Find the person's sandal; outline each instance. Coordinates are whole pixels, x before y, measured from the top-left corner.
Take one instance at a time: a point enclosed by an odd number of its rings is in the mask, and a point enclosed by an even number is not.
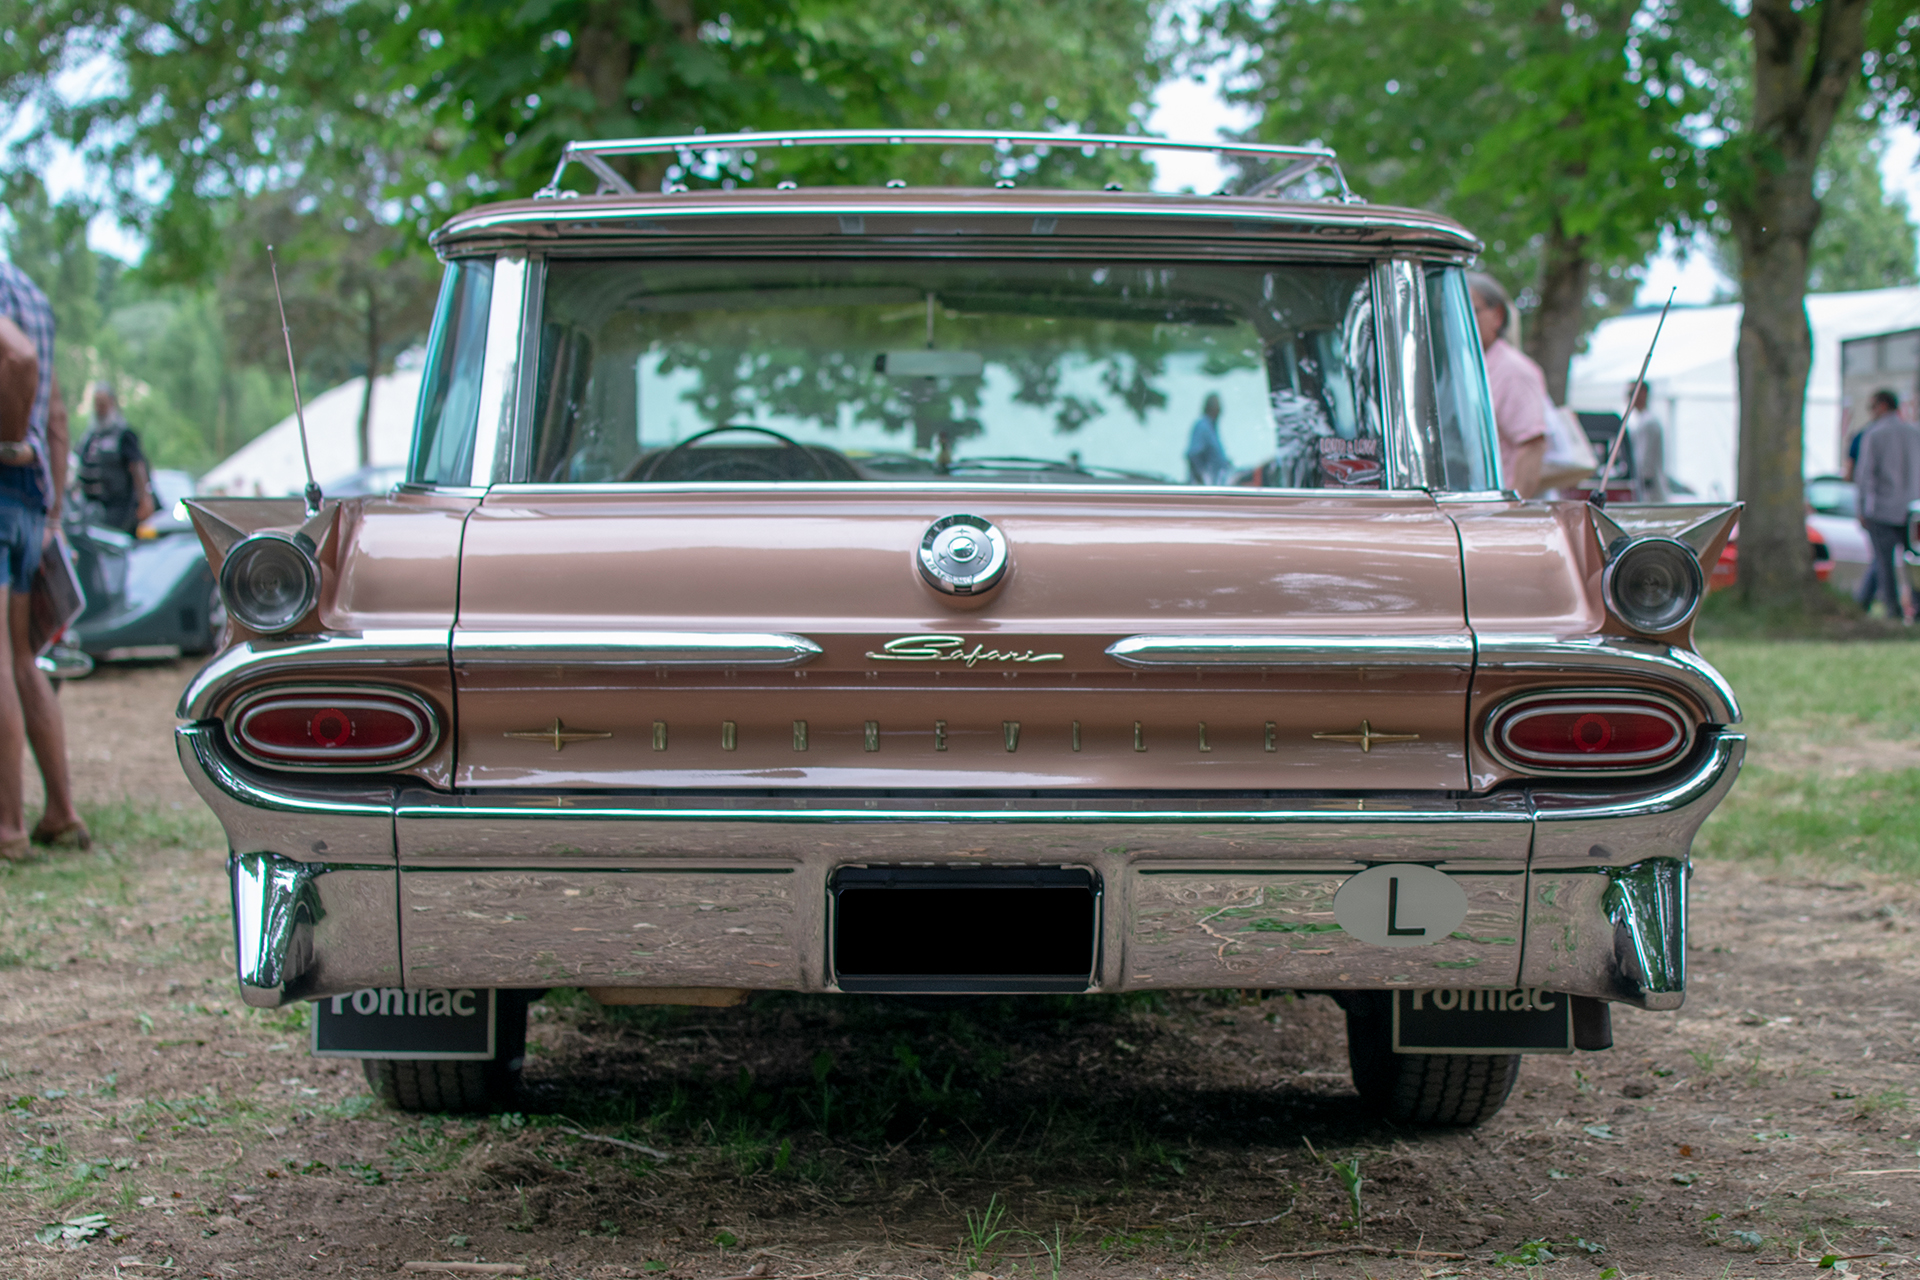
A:
[[[31,834],[31,842],[42,847],[86,851],[91,849],[91,835],[83,821],[77,821],[63,828],[51,829],[41,826],[36,827]]]

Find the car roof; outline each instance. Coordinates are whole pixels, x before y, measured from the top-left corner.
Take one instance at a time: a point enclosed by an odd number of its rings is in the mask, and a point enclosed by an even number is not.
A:
[[[1369,259],[1391,253],[1463,261],[1478,253],[1481,243],[1456,221],[1425,211],[1353,202],[1058,189],[819,187],[786,189],[745,188],[536,198],[487,204],[458,214],[433,234],[432,243],[444,258],[509,248],[537,248],[559,254],[724,247],[732,254],[802,250],[817,255],[827,240],[852,253],[926,252],[937,241],[941,253],[1074,256],[1124,247],[1132,252],[1264,257],[1276,249],[1291,257]]]

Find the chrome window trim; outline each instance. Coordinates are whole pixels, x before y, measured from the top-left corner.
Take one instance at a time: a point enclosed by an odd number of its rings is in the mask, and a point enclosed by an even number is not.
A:
[[[527,492],[626,492],[679,488],[727,491],[758,491],[803,486],[810,490],[845,485],[845,481],[783,481],[776,484],[733,482],[677,483],[673,484],[600,482],[574,485],[531,484],[524,479],[530,467],[534,431],[533,408],[538,399],[540,316],[544,307],[547,253],[526,255],[525,303],[522,309],[521,371],[516,385],[512,426],[500,466],[490,473],[488,489],[512,496]],[[1108,493],[1183,491],[1244,492],[1325,495],[1391,493],[1426,494],[1431,486],[1423,481],[1399,488],[1364,489],[1292,488],[1192,484],[1173,481],[1163,485],[1076,485],[986,484],[976,480],[928,482],[862,482],[855,491],[869,494],[880,486],[944,491],[960,485],[987,488],[998,491]],[[1381,423],[1388,455],[1387,480],[1397,475],[1391,458],[1399,432],[1387,400],[1387,334],[1381,325],[1381,263],[1370,259],[1352,265],[1369,265],[1368,288],[1373,297],[1376,375],[1382,398]],[[475,483],[482,484],[479,446],[476,440]],[[1415,281],[1420,280],[1416,263],[1402,261]],[[488,358],[492,359],[492,321],[490,317]],[[1276,265],[1248,262],[1251,267]],[[500,288],[497,266],[495,290]]]
[[[392,495],[431,495],[476,498],[484,497],[488,488],[469,485],[437,485],[425,482],[416,482],[408,481],[397,484],[392,491]]]
[[[1725,678],[1695,653],[1672,646],[1620,637],[1599,636],[1564,639],[1547,636],[1476,634],[1477,666],[1483,670],[1506,673],[1546,673],[1562,678],[1584,672],[1601,671],[1617,676],[1632,675],[1659,677],[1681,687],[1704,706],[1709,725],[1737,725],[1742,717],[1737,697]]]
[[[214,710],[236,687],[248,681],[307,672],[315,668],[337,669],[343,665],[398,670],[432,668],[448,669],[449,633],[447,629],[382,629],[353,632],[334,632],[250,641],[231,647],[201,668],[183,692],[175,713],[182,719],[198,721],[210,718]]]
[[[1310,489],[1238,486],[1204,486],[1174,483],[1155,485],[1084,484],[984,484],[977,480],[955,481],[785,481],[772,484],[752,482],[687,482],[547,484],[497,483],[486,491],[487,498],[517,499],[587,494],[631,496],[637,493],[739,493],[768,494],[792,491],[810,494],[837,493],[870,496],[895,494],[952,496],[958,491],[983,492],[995,497],[1037,494],[1091,494],[1103,496],[1216,497],[1237,496],[1248,500],[1266,496],[1378,500],[1431,501],[1433,495],[1423,488],[1401,489]]]
[[[624,666],[720,668],[727,667],[788,668],[801,666],[823,655],[822,647],[805,637],[784,633],[615,630],[455,630],[452,635],[451,654],[456,665],[611,664]]]
[[[1178,194],[1143,198],[1139,193],[1117,194],[1097,203],[1086,197],[1075,201],[1065,192],[1035,192],[1023,198],[995,199],[993,192],[975,193],[976,199],[878,201],[849,194],[840,198],[783,199],[764,203],[714,199],[715,192],[678,195],[579,199],[507,206],[454,219],[433,233],[432,241],[447,256],[470,251],[457,240],[493,229],[526,227],[530,224],[633,222],[638,220],[695,221],[713,217],[746,216],[801,218],[853,214],[911,217],[948,216],[1070,217],[1184,219],[1200,223],[1266,223],[1278,230],[1300,227],[1317,243],[1325,244],[1323,229],[1331,224],[1361,232],[1400,232],[1410,236],[1432,236],[1452,242],[1442,253],[1477,254],[1482,246],[1464,228],[1440,216],[1407,210],[1385,215],[1376,207],[1317,203],[1281,204],[1258,198],[1198,197],[1181,204]],[[1041,203],[1035,197],[1068,196],[1060,202]]]
[[[1192,667],[1327,667],[1356,668],[1394,666],[1467,669],[1473,665],[1475,645],[1471,632],[1419,635],[1354,637],[1297,635],[1258,635],[1130,636],[1107,647],[1106,654],[1122,665],[1139,668]]]
[[[441,717],[428,700],[410,689],[372,684],[270,684],[243,694],[227,712],[229,744],[238,756],[257,767],[273,771],[313,773],[381,773],[410,768],[431,754],[442,740]],[[322,698],[326,695],[343,695],[327,700],[343,708],[358,705],[379,706],[371,700],[375,696],[407,704],[418,719],[420,737],[416,747],[396,757],[361,747],[358,755],[339,757],[339,763],[301,764],[260,755],[251,749],[244,731],[246,716],[262,703],[287,699]]]
[[[1499,764],[1527,778],[1642,777],[1668,770],[1691,750],[1698,734],[1691,715],[1676,700],[1661,694],[1626,687],[1612,688],[1575,687],[1562,690],[1535,690],[1504,699],[1489,711],[1483,721],[1481,743]],[[1663,750],[1649,763],[1629,763],[1614,767],[1577,767],[1555,768],[1550,764],[1524,763],[1510,753],[1507,735],[1516,713],[1537,702],[1590,702],[1604,707],[1608,698],[1654,704],[1666,712],[1680,731],[1679,747]],[[1568,711],[1582,709],[1576,705],[1561,707]]]
[[[517,394],[527,281],[527,255],[523,252],[499,254],[495,261],[478,405],[471,484],[484,487],[494,482],[503,447],[509,447]]]
[[[538,401],[539,356],[543,332],[542,320],[546,297],[547,258],[543,253],[529,253],[525,296],[520,319],[520,362],[513,394],[511,421],[505,429],[506,444],[491,480],[496,482],[523,480],[529,471],[535,426],[534,408]]]
[[[1377,337],[1383,374],[1381,388],[1388,433],[1388,481],[1394,489],[1432,490],[1435,486],[1435,465],[1423,427],[1431,407],[1432,377],[1425,341],[1424,292],[1418,263],[1408,259],[1389,259],[1376,264],[1374,273]]]
[[[1488,503],[1497,502],[1518,503],[1524,501],[1517,491],[1509,489],[1475,491],[1441,491],[1434,494],[1436,501],[1451,504]],[[1496,448],[1490,444],[1488,448]]]

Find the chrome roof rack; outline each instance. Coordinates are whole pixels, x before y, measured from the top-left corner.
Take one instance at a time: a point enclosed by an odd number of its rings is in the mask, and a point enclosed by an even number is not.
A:
[[[1327,148],[1246,143],[1181,141],[1149,136],[981,130],[897,130],[861,129],[748,132],[568,142],[549,184],[535,193],[535,198],[562,197],[560,182],[569,164],[580,163],[599,179],[597,194],[637,194],[635,188],[605,161],[610,157],[760,148],[827,147],[855,145],[988,146],[1001,150],[1024,147],[1208,152],[1226,156],[1257,157],[1281,163],[1280,169],[1239,194],[1273,195],[1308,173],[1323,169],[1331,174],[1342,203],[1362,203],[1348,186],[1334,152]]]

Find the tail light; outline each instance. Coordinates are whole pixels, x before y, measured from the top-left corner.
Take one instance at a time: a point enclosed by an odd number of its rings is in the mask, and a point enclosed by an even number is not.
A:
[[[1683,757],[1693,742],[1692,719],[1676,704],[1656,695],[1630,691],[1565,691],[1524,695],[1501,705],[1487,719],[1486,744],[1497,760],[1522,773],[1643,773],[1655,771]]]
[[[440,733],[433,709],[417,696],[397,691],[311,688],[270,690],[243,701],[230,717],[233,741],[243,756],[269,768],[375,770],[398,768],[417,762],[434,748]]]

